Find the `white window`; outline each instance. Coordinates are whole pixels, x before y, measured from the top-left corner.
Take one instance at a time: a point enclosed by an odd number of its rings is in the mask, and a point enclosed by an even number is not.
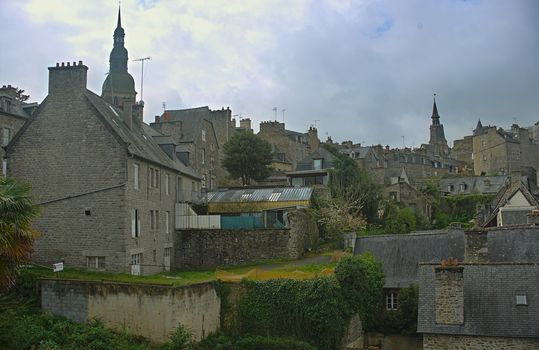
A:
[[[526,306],[528,305],[527,300],[527,295],[525,294],[517,294],[516,297],[516,305],[522,305]]]
[[[134,189],[137,190],[139,189],[139,165],[137,164],[133,164],[134,182]]]
[[[206,188],[206,174],[203,174],[202,177],[201,184],[203,188]]]
[[[2,146],[6,146],[9,142],[11,138],[11,130],[8,128],[3,128],[2,137]]]
[[[94,270],[100,270],[105,269],[105,257],[103,256],[87,256],[86,259],[87,264],[87,269]]]
[[[164,257],[169,257],[171,256],[171,252],[172,248],[170,247],[166,248],[164,248]]]
[[[386,310],[397,310],[398,308],[398,294],[395,292],[387,292],[386,295]]]
[[[201,163],[204,164],[205,164],[205,149],[203,148],[202,150]]]
[[[169,195],[169,174],[165,174],[165,194],[168,195]]]
[[[322,168],[322,159],[313,159],[313,170],[321,170]]]
[[[168,235],[169,232],[170,218],[170,211],[166,211],[165,214],[165,231]]]
[[[201,132],[202,141],[205,142],[206,140],[206,132],[207,131],[203,130]]]
[[[139,237],[140,235],[140,219],[138,209],[133,209],[132,212],[132,224],[131,231],[132,237]]]
[[[141,270],[140,266],[141,266],[143,260],[142,253],[138,253],[140,254],[135,254],[131,255],[131,274],[134,275],[139,275],[141,274]]]

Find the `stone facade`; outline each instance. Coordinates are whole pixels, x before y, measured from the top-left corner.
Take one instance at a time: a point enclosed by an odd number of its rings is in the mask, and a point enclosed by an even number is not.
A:
[[[463,267],[449,267],[445,268],[437,268],[435,272],[435,299],[436,321],[439,324],[446,324],[459,325],[464,322],[464,292],[463,271]]]
[[[425,195],[411,185],[401,180],[400,182],[386,186],[382,190],[382,194],[383,198],[400,203],[406,208],[410,208],[413,212],[430,221],[432,217],[432,205]]]
[[[213,123],[210,118],[210,110],[205,107],[196,109],[173,111],[165,111],[163,115],[155,117],[155,122],[149,125],[163,135],[170,136],[177,145],[176,150],[183,162],[193,167],[197,173],[201,175],[202,179],[201,184],[202,188],[208,191],[214,190],[225,183],[226,175],[226,171],[222,168],[221,161],[223,157],[222,150],[223,144],[220,144]]]
[[[453,143],[453,147],[451,150],[451,157],[456,160],[465,163],[467,167],[473,171],[474,160],[473,159],[473,137],[471,134],[470,136],[466,136],[462,139],[454,140]]]
[[[490,350],[494,349],[513,350],[522,350],[539,349],[539,339],[519,338],[498,337],[476,336],[446,335],[444,334],[423,334],[423,350]]]
[[[9,85],[5,85],[0,88],[0,162],[3,160],[5,152],[3,147],[7,146],[8,144],[13,138],[18,131],[28,119],[32,110],[38,104],[27,104],[19,101],[16,97],[16,88]],[[3,173],[3,168],[0,169],[0,173]]]
[[[127,123],[126,116],[86,89],[87,66],[79,65],[50,67],[49,94],[38,110],[7,150],[8,174],[32,185],[32,198],[42,209],[42,216],[35,221],[35,226],[42,234],[36,242],[33,258],[36,262],[48,265],[63,259],[67,266],[130,273],[130,265],[139,265],[140,273],[146,274],[162,271],[167,268],[172,242],[171,235],[174,225],[174,208],[177,198],[177,185],[188,186],[199,178],[179,172],[178,162],[171,159],[145,134],[139,121],[134,119]],[[140,147],[126,146],[127,142]]]
[[[482,127],[481,130],[476,130],[473,139],[473,148],[474,170],[475,174],[479,175],[483,174],[490,175],[494,174],[507,175],[514,171],[520,171],[526,167],[532,167],[539,170],[539,144],[533,142],[530,134],[527,129],[521,128],[517,125],[513,125],[510,131],[506,131],[495,127]]]
[[[316,145],[318,139],[315,128],[311,128],[310,133],[304,133],[296,132],[285,129],[285,124],[275,121],[268,121],[260,123],[260,131],[257,135],[271,144],[274,150],[276,161],[292,163],[291,164],[292,169],[295,169],[299,161],[305,158],[312,150],[310,145]]]
[[[100,282],[90,282],[67,280],[41,280],[41,302],[43,310],[58,315],[64,316],[77,322],[85,322],[95,318],[102,320],[106,326],[128,331],[133,334],[143,336],[155,342],[165,342],[173,331],[181,324],[191,331],[198,341],[219,328],[221,302],[212,283],[205,283],[180,287],[176,287]]]
[[[488,231],[476,230],[478,231],[465,231],[465,242],[464,261],[471,263],[484,263],[488,262]]]

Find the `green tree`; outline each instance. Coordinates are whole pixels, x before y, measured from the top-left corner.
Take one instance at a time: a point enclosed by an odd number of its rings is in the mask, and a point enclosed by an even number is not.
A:
[[[250,185],[251,180],[262,180],[269,176],[271,169],[270,165],[273,159],[271,145],[257,136],[249,132],[240,132],[231,137],[224,145],[224,152],[225,156],[222,163],[223,167],[227,170],[232,178],[241,178],[243,186]]]
[[[25,90],[17,88],[16,89],[16,95],[15,97],[18,101],[25,102],[31,97],[28,95],[24,94]]]
[[[32,204],[29,194],[29,187],[16,182],[13,178],[6,178],[0,177],[0,289],[12,286],[15,280],[17,266],[26,261],[32,248],[33,242],[37,236],[37,232],[31,228],[31,221],[38,215],[38,208]]]
[[[346,203],[350,209],[355,208],[356,213],[350,213],[353,215],[362,214],[367,220],[370,223],[376,220],[378,209],[378,203],[380,199],[380,192],[378,187],[373,183],[365,169],[360,168],[354,159],[342,153],[333,145],[327,144],[323,146],[334,155],[333,165],[333,169],[330,173],[330,180],[328,185],[333,198],[339,198]]]
[[[335,276],[341,286],[344,299],[348,301],[350,307],[354,312],[358,312],[364,328],[370,330],[374,325],[375,316],[382,309],[384,276],[381,263],[370,253],[364,253],[358,256],[354,256],[344,257],[338,264],[335,269]]]

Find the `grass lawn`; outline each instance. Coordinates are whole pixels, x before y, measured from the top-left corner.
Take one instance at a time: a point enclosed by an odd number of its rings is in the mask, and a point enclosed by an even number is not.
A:
[[[178,271],[163,273],[147,276],[134,276],[129,274],[117,273],[109,273],[79,270],[67,268],[60,272],[56,273],[50,269],[43,267],[33,266],[24,268],[26,271],[38,277],[49,278],[101,281],[133,283],[166,285],[177,286],[193,284],[211,281],[218,279],[217,275],[235,275],[240,276],[248,274],[251,271],[264,270],[268,276],[274,273],[279,277],[287,276],[290,272],[290,278],[295,278],[293,272],[305,273],[315,275],[325,270],[332,269],[336,266],[336,262],[332,262],[316,264],[295,265],[289,264],[294,261],[280,260],[272,259],[256,264],[234,267],[210,270],[202,270]],[[257,278],[258,274],[254,274],[244,277],[249,278]]]

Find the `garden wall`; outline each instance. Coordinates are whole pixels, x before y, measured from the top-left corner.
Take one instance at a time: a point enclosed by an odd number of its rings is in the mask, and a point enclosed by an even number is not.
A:
[[[217,330],[220,322],[220,299],[217,294],[212,283],[207,283],[178,287],[90,281],[60,280],[40,280],[42,309],[56,315],[61,315],[78,322],[85,322],[94,318],[100,318],[108,327],[124,329],[133,334],[140,335],[156,342],[165,342],[178,325],[182,324],[194,334],[195,338],[200,339]]]

